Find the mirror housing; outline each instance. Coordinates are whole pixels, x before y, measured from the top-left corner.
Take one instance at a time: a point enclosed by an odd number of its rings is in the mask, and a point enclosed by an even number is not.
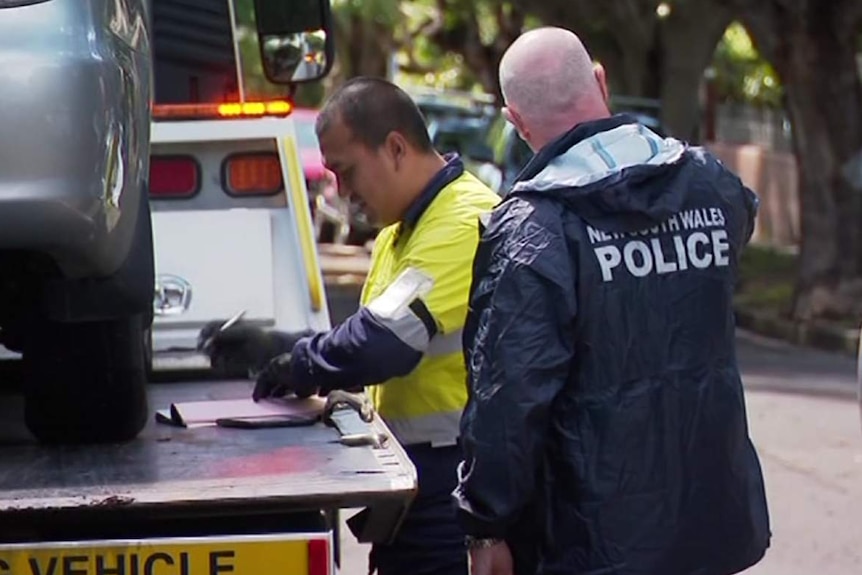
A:
[[[334,43],[331,24],[332,20],[329,0],[254,0],[256,25],[262,66],[267,79],[274,84],[296,84],[320,80],[328,74],[332,67],[334,59]]]

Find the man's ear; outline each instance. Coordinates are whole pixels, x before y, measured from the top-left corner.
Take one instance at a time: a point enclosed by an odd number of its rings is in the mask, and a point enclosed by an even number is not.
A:
[[[609,93],[605,69],[601,63],[596,62],[594,65],[594,74],[606,105],[610,106],[609,97]]]
[[[502,113],[505,119],[514,126],[521,137],[525,142],[529,142],[530,132],[524,124],[523,120],[519,114],[513,109],[509,107],[502,107]]]
[[[384,150],[392,162],[395,170],[398,171],[403,165],[408,152],[408,143],[404,136],[398,132],[394,131],[388,134],[384,143]]]

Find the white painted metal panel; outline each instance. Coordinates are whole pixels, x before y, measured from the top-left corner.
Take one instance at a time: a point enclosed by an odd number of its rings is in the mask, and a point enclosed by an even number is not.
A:
[[[312,308],[308,270],[304,264],[303,241],[294,210],[308,210],[308,204],[289,201],[291,185],[298,185],[302,199],[306,196],[302,178],[291,178],[290,169],[302,170],[297,157],[287,161],[280,152],[286,189],[284,195],[259,198],[230,198],[221,188],[221,161],[231,153],[255,151],[275,151],[284,137],[292,138],[293,126],[291,118],[262,118],[238,120],[206,120],[186,122],[157,122],[153,123],[152,154],[194,156],[201,169],[201,189],[195,197],[187,200],[153,201],[153,223],[157,274],[177,276],[179,283],[191,287],[192,295],[183,313],[156,316],[153,332],[153,349],[160,357],[206,360],[193,353],[199,331],[206,322],[230,317],[242,308],[248,310],[245,318],[262,326],[287,331],[330,328],[326,299],[318,311]],[[320,282],[316,252],[311,248],[312,272]],[[228,207],[234,203],[242,205],[240,209]]]
[[[241,309],[247,310],[245,319],[273,325],[275,319],[276,305],[274,300],[272,231],[269,210],[236,209],[153,213],[153,221],[157,276],[163,279],[168,274],[184,280],[192,290],[187,309],[172,309],[168,314],[156,316],[154,345],[156,352],[172,347],[188,347],[194,345],[194,338],[187,334],[181,338],[177,330],[191,329],[195,333],[207,321],[229,317]],[[171,327],[175,333],[175,337],[166,336]]]

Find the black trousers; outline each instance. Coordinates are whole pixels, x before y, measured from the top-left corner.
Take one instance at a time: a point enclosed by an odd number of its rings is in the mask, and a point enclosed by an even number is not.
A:
[[[418,479],[418,492],[394,542],[387,545],[373,545],[369,559],[369,572],[373,573],[376,567],[378,575],[468,575],[468,563],[464,534],[457,522],[455,506],[451,495],[457,484],[456,469],[463,456],[459,446],[433,448],[429,445],[405,446],[406,452],[417,469]]]

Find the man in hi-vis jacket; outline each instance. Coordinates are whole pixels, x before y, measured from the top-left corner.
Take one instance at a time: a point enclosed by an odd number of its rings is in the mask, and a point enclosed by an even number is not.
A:
[[[217,336],[211,348],[213,357],[228,356],[235,365],[236,357],[277,356],[259,379],[254,399],[293,392],[301,395],[367,386],[375,407],[417,467],[420,489],[393,545],[373,545],[370,565],[382,575],[467,575],[467,552],[451,498],[459,459],[459,421],[467,397],[466,372],[461,345],[471,274],[471,264],[478,240],[479,218],[499,202],[499,196],[466,171],[459,157],[441,157],[433,148],[421,113],[407,94],[384,80],[360,77],[345,84],[331,97],[319,115],[316,127],[325,164],[337,177],[339,192],[360,200],[373,218],[385,226],[376,239],[359,311],[331,330],[294,341],[290,334],[268,333],[241,323]]]

